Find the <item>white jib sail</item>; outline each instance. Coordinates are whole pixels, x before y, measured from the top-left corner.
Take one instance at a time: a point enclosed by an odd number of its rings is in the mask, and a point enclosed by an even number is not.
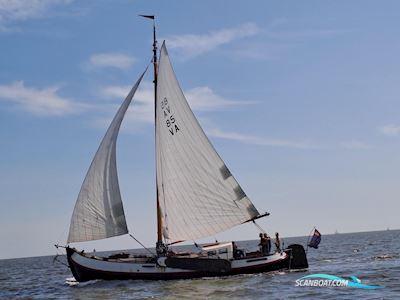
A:
[[[129,93],[116,114],[109,127],[97,151],[84,180],[73,211],[67,243],[102,239],[125,234],[128,232],[118,181],[116,162],[116,143],[121,123],[136,91],[146,70],[140,77]]]
[[[190,108],[180,87],[171,65],[165,45],[164,43],[161,50],[158,72],[158,78],[156,124],[157,184],[163,219],[163,236],[171,242],[185,240],[191,240],[213,235],[249,220],[260,214],[241,188],[211,144]]]

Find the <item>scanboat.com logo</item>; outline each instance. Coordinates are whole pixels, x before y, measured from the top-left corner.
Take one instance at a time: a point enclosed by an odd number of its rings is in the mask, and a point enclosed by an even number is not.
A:
[[[310,275],[304,276],[301,278],[296,280],[295,286],[305,286],[328,287],[349,287],[365,289],[375,289],[384,288],[384,286],[370,285],[362,284],[360,279],[354,276],[350,276],[351,281],[337,276],[326,274],[312,274]]]

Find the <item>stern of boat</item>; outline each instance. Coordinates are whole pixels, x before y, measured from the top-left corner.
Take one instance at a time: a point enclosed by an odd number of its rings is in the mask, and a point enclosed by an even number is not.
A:
[[[303,246],[299,244],[293,244],[288,246],[285,250],[285,252],[289,255],[288,266],[289,269],[307,269],[308,267],[308,262],[307,258],[306,253]]]

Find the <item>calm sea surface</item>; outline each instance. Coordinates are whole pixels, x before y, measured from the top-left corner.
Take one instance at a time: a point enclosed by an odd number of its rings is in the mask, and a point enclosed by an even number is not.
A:
[[[400,299],[400,230],[387,231],[329,235],[324,235],[318,250],[312,249],[308,250],[308,257],[310,268],[305,272],[280,272],[226,277],[189,280],[163,281],[97,281],[75,284],[68,283],[72,276],[68,268],[59,263],[53,263],[53,256],[4,260],[0,260],[0,299],[145,299],[149,298],[160,299],[323,299]],[[347,287],[295,287],[295,279],[314,273],[325,273],[342,277],[357,276],[364,284],[385,286],[376,290],[366,290]],[[285,238],[285,245],[292,243],[305,243],[306,237]],[[241,247],[252,248],[258,241],[239,242]]]

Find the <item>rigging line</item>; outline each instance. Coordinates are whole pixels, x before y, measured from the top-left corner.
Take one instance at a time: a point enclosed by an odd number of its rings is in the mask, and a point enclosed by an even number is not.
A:
[[[67,267],[68,268],[70,268],[70,266],[64,262],[60,260],[59,261],[59,256],[64,254],[59,254],[57,253],[54,257],[52,263],[55,264],[53,263],[57,262]]]
[[[67,267],[68,268],[70,268],[70,266],[63,261],[59,260],[59,256],[64,256],[64,254],[63,253],[59,253],[58,249],[61,248],[66,248],[65,246],[61,246],[57,244],[54,245],[56,249],[56,254],[53,259],[52,263],[53,263],[54,266],[55,262],[57,262]]]
[[[146,73],[150,65],[152,64],[153,59],[153,57],[147,65],[144,72],[142,73],[145,74]]]
[[[151,253],[152,256],[157,257],[151,250],[146,247],[138,240],[130,233],[129,232],[129,236],[132,238],[138,243],[146,250],[150,253]]]
[[[56,241],[57,246],[59,243],[60,245],[60,241],[62,237],[63,237],[67,230],[69,226],[68,227],[68,223],[67,223],[64,228],[64,229],[60,235],[58,237]]]
[[[259,225],[254,221],[256,220],[253,220],[253,224],[263,233],[266,233],[266,231]]]

